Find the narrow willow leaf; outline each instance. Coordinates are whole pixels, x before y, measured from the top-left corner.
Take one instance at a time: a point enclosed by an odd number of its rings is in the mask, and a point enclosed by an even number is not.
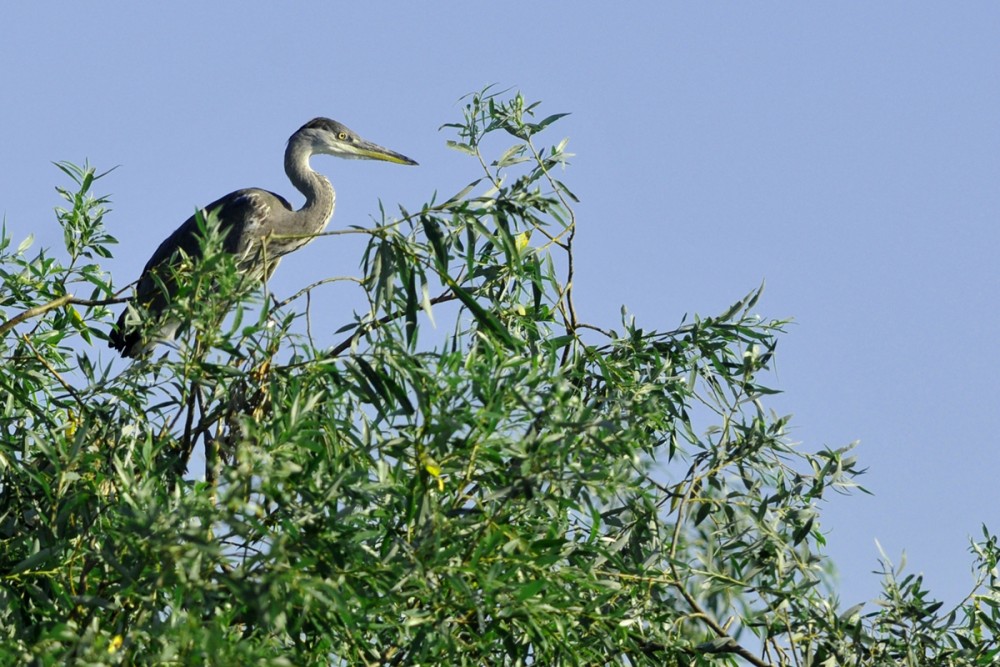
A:
[[[468,194],[483,180],[481,179],[476,179],[470,183],[464,188],[446,201],[438,208],[447,208],[452,205],[465,199]]]
[[[427,316],[430,322],[432,327],[436,328],[436,325],[433,314],[429,287],[425,281],[421,285],[421,306],[424,312]]]
[[[523,585],[516,595],[516,599],[518,602],[522,602],[527,599],[533,597],[543,589],[546,583],[546,579],[535,579],[537,580],[530,581]]]
[[[548,116],[538,123],[534,125],[535,131],[539,131],[543,130],[550,125],[556,121],[571,114],[568,113],[557,113]]]
[[[523,144],[515,144],[509,148],[499,157],[495,163],[497,166],[502,168],[527,161],[527,159],[524,155],[526,148]]]
[[[458,142],[449,139],[446,143],[448,147],[474,156],[477,154],[475,149],[471,146],[467,144]]]
[[[417,315],[418,301],[416,291],[416,274],[410,273],[406,282],[405,321],[405,325],[407,344],[412,346],[416,338],[417,328]]]
[[[421,223],[424,229],[426,235],[434,251],[440,270],[445,271],[449,262],[449,254],[445,242],[440,223],[434,217],[425,214],[421,216]]]
[[[29,234],[18,246],[16,254],[21,254],[25,252],[33,244],[34,238],[34,234]]]
[[[470,293],[460,286],[450,277],[446,277],[448,286],[469,310],[480,324],[499,338],[508,347],[512,348],[516,346],[515,341],[507,329],[493,314],[484,309]]]

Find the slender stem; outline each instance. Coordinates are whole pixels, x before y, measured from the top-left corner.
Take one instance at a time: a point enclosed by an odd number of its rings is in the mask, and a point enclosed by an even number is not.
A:
[[[525,139],[525,143],[531,152],[533,158],[552,188],[564,210],[568,213],[569,218],[564,231],[566,238],[562,243],[557,240],[562,234],[557,235],[551,242],[556,244],[564,249],[567,259],[567,269],[565,285],[559,289],[560,308],[564,307],[565,327],[568,335],[575,336],[578,325],[577,315],[573,299],[573,283],[575,276],[575,262],[573,248],[576,230],[576,219],[574,211],[565,198],[562,187],[550,174],[541,155],[540,155],[529,137]],[[563,349],[562,363],[566,364],[573,346],[568,345]]]
[[[127,301],[127,299],[114,298],[110,299],[97,300],[79,299],[71,294],[67,294],[47,303],[27,309],[10,319],[0,325],[0,335],[4,334],[11,329],[24,321],[68,304],[87,306],[94,306],[111,305]]]
[[[359,278],[351,276],[337,276],[326,278],[315,282],[300,290],[289,297],[281,301],[276,301],[272,309],[272,313],[303,296],[308,296],[311,292],[315,288],[325,284],[337,282],[353,282],[360,285],[364,284],[363,280]]]
[[[85,413],[87,410],[87,406],[78,393],[38,351],[33,344],[27,335],[22,335],[22,340],[31,350],[38,361],[44,365],[47,369],[73,398]]]
[[[338,356],[353,345],[354,341],[363,335],[375,330],[384,325],[394,320],[404,316],[405,313],[399,312],[395,312],[386,315],[373,322],[359,325],[355,332],[331,350],[326,356],[333,357]],[[431,299],[430,302],[433,305],[457,299],[457,295],[451,292],[447,292]]]

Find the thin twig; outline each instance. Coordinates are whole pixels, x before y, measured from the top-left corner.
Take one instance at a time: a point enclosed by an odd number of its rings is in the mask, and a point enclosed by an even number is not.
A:
[[[362,279],[352,276],[337,276],[330,277],[317,281],[298,291],[291,296],[281,301],[276,301],[272,309],[271,313],[289,304],[319,286],[330,283],[337,282],[353,282],[363,286],[364,282]]]
[[[66,294],[48,303],[33,307],[26,310],[0,325],[0,335],[4,334],[8,331],[22,322],[68,304],[87,306],[94,306],[111,305],[127,301],[128,299],[115,298],[99,300],[78,299],[71,294]]]
[[[55,368],[37,350],[27,335],[22,335],[22,340],[31,350],[37,360],[44,365],[47,369],[73,398],[85,413],[87,410],[87,406],[74,388],[66,382]]]
[[[601,334],[610,339],[613,338],[613,334],[610,330],[606,330],[596,326],[584,323],[578,323],[577,326],[578,329],[587,329],[595,331]]]
[[[416,217],[414,214],[410,214],[388,224],[369,228],[362,227],[358,227],[336,230],[332,230],[315,233],[301,234],[272,234],[271,238],[286,240],[298,240],[305,239],[312,240],[321,237],[347,235],[355,234],[376,235],[384,231],[390,230]],[[420,211],[432,210],[437,210],[441,207],[435,207]]]
[[[550,174],[546,167],[543,159],[534,146],[529,137],[525,141],[533,157],[558,198],[563,208],[569,214],[569,220],[566,226],[567,233],[564,244],[560,244],[554,238],[553,241],[564,247],[567,258],[567,271],[565,287],[561,290],[560,298],[564,301],[567,311],[567,317],[566,330],[569,335],[575,335],[577,324],[577,317],[573,297],[573,283],[575,272],[573,246],[576,230],[576,218],[574,210],[568,203],[563,193],[563,189]],[[566,364],[571,346],[565,346],[562,362]]]
[[[315,348],[315,344],[312,333],[311,320],[311,291],[306,291],[306,307],[305,311],[306,319],[306,334],[311,348]]]
[[[182,443],[183,449],[180,463],[182,471],[186,471],[189,460],[194,448],[196,439],[198,434],[192,432],[195,410],[195,403],[200,392],[199,384],[195,381],[192,386],[187,402],[187,412]]]
[[[370,323],[364,324],[360,324],[354,332],[347,338],[335,347],[325,356],[332,357],[338,356],[350,347],[360,337],[375,330],[396,319],[405,316],[405,312],[390,313]],[[457,299],[457,295],[451,292],[447,292],[431,299],[429,304],[433,305]]]
[[[719,650],[722,652],[733,653],[743,658],[756,667],[774,667],[769,663],[762,660],[735,641],[724,627],[723,627],[707,612],[701,606],[682,584],[682,579],[676,565],[676,551],[679,541],[679,531],[685,517],[687,507],[693,492],[700,480],[700,476],[696,474],[696,464],[693,464],[688,474],[691,480],[677,507],[677,515],[669,551],[669,568],[675,580],[673,586],[681,595],[695,614],[702,619],[719,638],[729,638],[732,643]]]

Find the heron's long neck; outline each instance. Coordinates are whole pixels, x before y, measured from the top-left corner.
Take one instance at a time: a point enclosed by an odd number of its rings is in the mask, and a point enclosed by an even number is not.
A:
[[[308,228],[305,233],[317,233],[323,230],[332,216],[335,203],[335,191],[329,181],[323,176],[312,170],[309,163],[311,152],[310,148],[306,143],[292,140],[285,151],[285,171],[291,182],[306,198],[305,204],[297,213],[299,223]]]

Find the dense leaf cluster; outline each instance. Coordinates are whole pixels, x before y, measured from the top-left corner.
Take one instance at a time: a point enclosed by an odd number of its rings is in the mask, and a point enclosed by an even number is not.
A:
[[[6,361],[0,370],[0,663],[64,664],[653,665],[987,665],[997,659],[997,539],[987,532],[975,548],[981,584],[957,609],[944,613],[915,579],[887,566],[879,609],[837,609],[818,519],[824,494],[854,488],[858,470],[849,448],[804,452],[787,440],[785,419],[768,411],[766,378],[784,322],[757,317],[758,289],[717,317],[696,317],[667,332],[642,328],[625,312],[614,330],[581,320],[573,301],[574,194],[559,180],[567,159],[566,141],[542,148],[537,139],[562,113],[535,120],[537,105],[487,90],[469,97],[451,145],[478,161],[479,178],[453,197],[338,233],[366,233],[369,241],[354,282],[367,303],[340,332],[321,331],[312,321],[307,296],[324,280],[279,303],[242,279],[229,256],[218,252],[220,231],[210,216],[204,221],[204,259],[180,264],[182,290],[167,315],[191,323],[176,350],[125,366],[94,347],[106,336],[114,290],[97,260],[110,257],[104,199],[89,194],[98,176],[89,167],[59,166],[76,184],[56,216],[64,230],[66,259],[0,238],[0,349]]]

